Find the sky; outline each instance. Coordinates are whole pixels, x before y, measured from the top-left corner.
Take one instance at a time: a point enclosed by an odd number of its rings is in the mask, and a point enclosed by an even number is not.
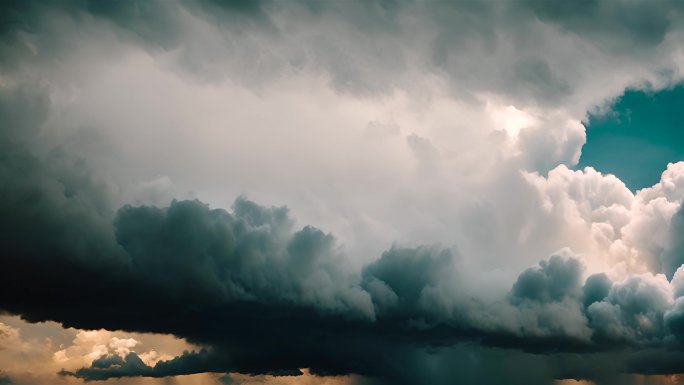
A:
[[[647,385],[684,383],[684,147],[679,127],[684,99],[684,7],[678,1],[414,0],[141,0],[8,1],[0,3],[0,385],[76,384],[147,385],[448,385]]]
[[[681,105],[684,95],[684,88],[679,84],[660,90],[627,90],[612,103],[609,113],[588,114],[587,141],[582,151],[582,155],[576,169],[591,166],[602,172],[616,175],[633,191],[650,186],[658,182],[660,174],[666,169],[668,163],[684,160],[684,142],[679,124],[682,120],[683,111]]]

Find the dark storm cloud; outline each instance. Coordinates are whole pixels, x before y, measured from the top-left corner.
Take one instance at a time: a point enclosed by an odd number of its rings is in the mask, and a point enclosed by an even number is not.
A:
[[[374,303],[379,313],[408,313],[416,311],[430,288],[435,288],[448,280],[459,279],[453,275],[453,262],[454,256],[452,251],[435,247],[402,248],[396,246],[384,253],[378,260],[363,269],[363,286],[371,295]]]
[[[643,373],[671,373],[674,366],[641,366],[625,359],[648,354],[656,358],[681,354],[684,325],[681,300],[672,305],[667,293],[651,275],[614,283],[599,274],[582,282],[582,265],[576,258],[554,256],[521,273],[508,295],[496,303],[485,302],[462,286],[467,273],[457,251],[436,246],[393,247],[359,271],[352,269],[332,235],[311,226],[297,227],[285,208],[260,206],[244,198],[237,199],[232,210],[214,209],[199,201],[174,201],[167,207],[145,206],[111,207],[107,187],[85,159],[75,159],[58,148],[42,151],[34,144],[51,107],[47,91],[38,83],[1,86],[0,98],[0,308],[34,322],[52,319],[72,327],[172,334],[207,347],[149,367],[137,355],[100,357],[89,367],[61,374],[92,380],[133,376],[159,377],[204,372],[233,372],[290,375],[307,366],[314,374],[362,374],[379,383],[545,384],[563,376],[602,379],[607,375],[599,365],[577,357],[579,353],[600,355],[599,363],[610,362],[614,349],[621,349],[610,370]],[[340,89],[362,93],[391,89],[386,83],[404,63],[391,35],[402,30],[396,22],[402,7],[416,7],[428,21],[427,28],[436,32],[427,59],[432,67],[449,74],[488,67],[486,63],[471,62],[463,52],[473,42],[486,52],[493,52],[500,38],[492,26],[504,16],[514,25],[534,16],[583,36],[612,36],[606,30],[632,28],[628,37],[648,47],[658,44],[668,32],[671,14],[657,7],[648,11],[653,25],[613,20],[601,29],[585,28],[576,18],[609,13],[591,2],[570,11],[570,19],[541,3],[523,3],[522,9],[500,10],[501,2],[418,3],[369,2],[359,9],[342,3],[302,3],[307,15],[324,15],[331,6],[348,26],[388,39],[386,44],[362,46],[360,53],[381,52],[377,61],[361,60],[342,43],[329,48],[326,41],[304,53],[332,73],[332,82]],[[261,28],[276,41],[283,37],[269,18],[281,8],[270,2],[193,1],[176,3],[63,1],[49,4],[29,1],[3,3],[0,60],[11,70],[21,70],[20,64],[65,53],[67,41],[54,34],[53,15],[65,16],[78,25],[91,17],[106,22],[120,36],[153,49],[177,49],[192,45],[183,41],[185,24],[179,19],[186,11],[221,28],[234,28],[233,19],[240,14],[239,28]],[[504,89],[528,97],[553,100],[569,93],[571,85],[543,56],[522,57],[505,76],[483,85],[484,89]],[[429,159],[425,139],[412,137],[415,153]],[[258,37],[256,55],[275,50]],[[626,2],[620,9],[626,16],[641,12]],[[459,88],[475,87],[467,77]],[[489,79],[476,71],[469,79]],[[298,58],[287,57],[288,65],[300,63]],[[673,232],[679,233],[678,221],[673,221]],[[654,24],[667,19],[662,29]]]
[[[91,367],[85,368],[72,372],[62,370],[60,374],[66,376],[72,376],[90,381],[97,380],[106,380],[110,378],[135,377],[163,377],[190,374],[201,372],[223,372],[231,370],[230,357],[210,354],[206,349],[198,352],[186,352],[172,360],[162,361],[153,367],[147,366],[136,353],[132,352],[123,357],[116,355],[105,355],[93,361]],[[299,370],[268,373],[276,375],[302,375]]]
[[[487,375],[489,362],[499,361],[498,347],[523,361],[537,362],[540,372],[527,375],[528,383],[546,383],[561,375],[593,376],[591,368],[570,359],[572,353],[604,352],[624,346],[664,346],[666,338],[681,335],[679,305],[671,309],[667,295],[654,277],[634,277],[614,285],[599,275],[581,282],[582,264],[572,257],[554,256],[521,273],[507,297],[491,304],[478,299],[478,293],[464,294],[462,258],[456,251],[435,246],[393,247],[359,272],[351,268],[332,235],[310,226],[297,228],[285,208],[260,206],[241,197],[236,200],[232,211],[211,208],[198,201],[173,201],[168,207],[126,206],[114,211],[108,203],[106,185],[101,185],[85,159],[74,159],[60,150],[39,151],[34,143],[51,107],[44,87],[25,85],[1,89],[2,115],[0,170],[0,237],[1,246],[0,308],[33,321],[54,320],[76,328],[121,330],[172,334],[208,348],[148,367],[135,355],[102,357],[87,368],[61,374],[92,380],[129,376],[165,376],[207,372],[295,375],[305,366],[316,374],[361,374],[379,383],[409,384],[425,374],[434,385],[462,378],[464,383],[500,383],[501,377]],[[430,368],[434,360],[463,359],[475,348],[484,361],[478,370],[437,373]],[[568,361],[563,367],[552,366],[547,359]],[[679,351],[681,345],[674,339],[667,347]]]
[[[538,267],[528,269],[521,274],[511,290],[511,297],[514,302],[518,302],[526,300],[545,302],[559,301],[569,295],[577,294],[581,286],[581,281],[582,267],[579,261],[575,259],[564,259],[559,256],[553,256],[547,261],[542,261]]]
[[[0,240],[3,246],[0,286],[0,308],[21,315],[31,321],[56,319],[68,326],[146,331],[173,334],[212,347],[211,362],[192,360],[196,353],[162,365],[154,373],[190,373],[205,371],[239,371],[249,373],[289,373],[306,366],[319,373],[382,373],[390,369],[373,363],[392,343],[390,338],[405,326],[403,321],[391,322],[387,330],[373,323],[374,311],[370,295],[359,286],[360,278],[346,268],[331,236],[309,226],[295,231],[285,208],[264,208],[243,199],[236,200],[234,211],[214,210],[196,201],[173,202],[168,208],[126,206],[113,213],[106,204],[106,193],[96,184],[84,161],[72,160],[57,151],[40,157],[34,153],[27,129],[15,130],[2,126],[2,144],[12,143],[11,151],[3,151],[0,160]],[[42,123],[40,112],[48,108],[41,88],[3,89],[3,120],[15,127],[39,129]],[[96,362],[96,378],[102,378],[115,366],[110,376],[149,373],[132,356],[122,364],[111,361]],[[421,341],[423,332],[415,330],[403,338]],[[89,379],[89,371],[75,373]],[[200,363],[180,371],[179,366]],[[427,338],[437,339],[438,332]]]
[[[675,303],[671,309],[666,312],[664,320],[668,328],[680,341],[684,342],[684,302],[679,298]]]
[[[525,335],[505,315],[496,327],[479,326],[473,319],[496,311],[474,298],[454,305],[446,301],[458,295],[459,257],[456,252],[438,247],[393,247],[358,274],[348,267],[332,236],[312,227],[296,228],[286,209],[262,207],[242,198],[237,200],[232,212],[211,208],[197,201],[174,201],[169,207],[127,206],[115,211],[108,209],[106,193],[89,172],[87,164],[54,150],[41,158],[32,152],[31,133],[39,129],[49,105],[40,87],[21,87],[2,93],[4,119],[22,130],[2,128],[3,143],[12,143],[12,151],[2,152],[0,238],[3,244],[0,307],[32,321],[56,320],[73,327],[118,329],[172,334],[209,347],[148,367],[137,355],[101,357],[88,368],[62,374],[92,380],[131,376],[164,376],[208,372],[295,374],[304,366],[319,374],[360,373],[381,383],[413,383],[423,376],[434,376],[433,384],[461,378],[464,383],[500,383],[501,377],[489,375],[486,367],[502,357],[485,346],[504,346],[523,362],[535,362],[545,370],[510,383],[548,383],[549,379],[568,373],[593,373],[577,363],[556,370],[545,361],[547,356],[517,353],[520,349],[557,354],[550,351],[602,350],[607,347],[587,345],[563,334]],[[571,258],[554,257],[522,273],[510,293],[512,311],[521,303],[520,314],[543,314],[544,307],[559,301],[581,301],[580,262]],[[620,286],[613,285],[603,301],[623,308],[618,326],[636,328],[632,314],[661,316],[663,306],[655,293],[639,291],[628,281]],[[481,352],[482,368],[436,373],[432,360],[463,359],[465,350],[453,347],[466,342]],[[585,284],[584,295],[601,301],[606,283],[594,277]],[[593,315],[596,330],[616,324]]]
[[[264,208],[239,198],[235,203],[233,216],[224,210],[212,210],[197,201],[174,202],[168,209],[152,207],[125,207],[119,210],[114,223],[117,241],[131,258],[130,268],[141,273],[148,282],[158,281],[157,286],[174,298],[192,300],[205,297],[208,304],[220,304],[227,301],[260,299],[269,301],[296,302],[301,301],[330,310],[351,314],[359,311],[358,317],[363,317],[363,308],[367,307],[366,316],[370,316],[369,298],[358,287],[354,287],[353,278],[344,272],[344,262],[336,253],[333,237],[309,226],[292,233],[292,221],[284,208]],[[187,255],[196,256],[188,260]]]
[[[599,274],[595,274],[587,278],[583,287],[583,305],[587,307],[594,303],[602,300],[608,296],[612,283],[605,273],[601,273]]]
[[[130,353],[124,358],[117,355],[105,355],[93,361],[91,367],[79,369],[76,373],[61,370],[60,374],[65,375],[71,375],[88,379],[89,380],[105,380],[109,378],[114,378],[138,376],[143,376],[152,377],[156,372],[144,363],[135,353]],[[98,377],[99,372],[104,374]],[[157,373],[161,372],[158,369]]]

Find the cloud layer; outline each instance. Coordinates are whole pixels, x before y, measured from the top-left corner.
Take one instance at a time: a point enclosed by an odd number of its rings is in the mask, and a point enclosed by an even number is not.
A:
[[[360,374],[379,381],[411,382],[415,375],[395,367],[433,349],[449,354],[463,344],[477,344],[485,356],[494,348],[512,349],[523,357],[532,352],[535,360],[575,353],[607,355],[616,350],[624,352],[620,371],[652,373],[652,366],[633,365],[629,359],[647,349],[679,349],[682,322],[677,289],[680,276],[676,273],[671,285],[664,276],[644,272],[613,283],[603,274],[583,278],[583,263],[567,250],[522,272],[504,298],[486,300],[464,283],[470,272],[459,251],[437,246],[394,246],[360,271],[354,271],[333,236],[311,226],[295,227],[286,209],[263,207],[239,197],[231,212],[211,208],[198,201],[174,201],[169,207],[127,206],[108,212],[103,193],[88,167],[56,151],[43,158],[33,155],[24,131],[3,131],[5,142],[13,145],[3,156],[3,261],[0,302],[2,308],[33,321],[57,320],[68,326],[172,334],[207,348],[149,366],[134,353],[101,356],[90,367],[61,373],[90,380],[127,376],[163,376],[210,372],[297,374],[303,366],[319,374]],[[650,204],[668,205],[667,192],[674,193],[667,173],[662,184],[633,196],[613,177],[604,177],[590,170],[585,173],[559,168],[546,177],[530,176],[543,193],[550,194],[555,183],[571,183],[594,189],[615,183],[620,194],[603,197],[587,215],[625,200],[639,213]],[[4,97],[28,111],[17,118],[19,127],[43,110],[41,89],[14,89]],[[545,380],[565,376],[596,379],[596,372],[570,362],[560,371],[550,370]],[[549,199],[571,208],[586,202],[575,187],[557,189],[574,193]],[[635,213],[634,224],[645,221]],[[659,197],[643,202],[649,194]],[[676,251],[665,243],[664,250]]]
[[[586,2],[563,5],[537,1],[444,3],[440,2],[117,2],[64,1],[49,5],[30,1],[4,4],[0,41],[0,203],[0,309],[33,322],[52,320],[69,327],[174,335],[198,348],[153,361],[118,339],[79,368],[64,368],[59,375],[86,380],[220,373],[298,376],[305,367],[314,375],[361,375],[349,381],[379,384],[548,384],[560,378],[588,379],[598,384],[631,383],[635,375],[679,374],[684,338],[682,230],[684,163],[672,163],[653,186],[632,193],[619,178],[587,168],[573,172],[586,137],[581,121],[588,109],[601,109],[627,87],[661,88],[681,80],[681,9],[676,3]],[[252,196],[287,206],[261,205],[240,194]],[[0,383],[14,381],[1,373]]]

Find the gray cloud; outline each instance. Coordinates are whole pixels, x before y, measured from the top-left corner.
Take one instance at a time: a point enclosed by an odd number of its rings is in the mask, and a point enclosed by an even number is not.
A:
[[[615,7],[587,2],[568,9],[543,3],[457,2],[278,3],[274,2],[62,2],[48,5],[33,1],[3,4],[0,58],[9,76],[0,89],[0,219],[0,308],[32,321],[55,320],[69,326],[172,334],[207,348],[148,366],[135,354],[101,357],[86,368],[61,374],[91,380],[136,376],[159,377],[203,372],[296,375],[303,366],[320,375],[356,373],[375,383],[547,384],[564,377],[593,379],[600,383],[623,383],[623,373],[673,373],[680,369],[670,357],[680,357],[684,325],[681,298],[674,300],[668,281],[648,274],[614,282],[599,274],[584,280],[582,262],[573,255],[554,256],[522,272],[509,291],[499,298],[466,284],[479,280],[456,247],[395,245],[361,268],[354,267],[334,235],[312,226],[298,226],[285,207],[263,207],[243,197],[235,200],[232,210],[215,209],[198,200],[177,200],[166,206],[112,204],[112,187],[90,159],[76,157],[41,137],[52,105],[47,87],[31,70],[45,62],[45,68],[73,50],[68,37],[104,26],[118,38],[172,56],[173,68],[207,79],[231,78],[257,90],[262,82],[305,69],[325,74],[338,92],[375,97],[423,80],[402,75],[416,68],[445,78],[456,96],[467,100],[482,92],[493,92],[524,104],[549,106],[569,100],[588,87],[574,62],[548,52],[572,47],[571,54],[587,53],[589,65],[606,59],[595,51],[608,47],[614,53],[607,62],[633,54],[636,68],[661,69],[625,46],[629,40],[649,54],[668,49],[667,35],[678,26],[678,10],[616,2]],[[520,135],[523,163],[532,169],[545,171],[572,158],[584,139],[579,129],[560,136],[544,127]],[[485,199],[475,202],[468,234],[489,241],[498,237],[491,228],[519,226],[498,216]],[[427,169],[439,160],[441,153],[430,140],[412,133],[406,142]],[[671,227],[673,243],[662,264],[669,277],[677,270],[680,226],[677,216]],[[518,168],[506,169],[503,187],[520,183]],[[570,31],[579,42],[561,39],[559,31]],[[413,218],[399,211],[396,217],[408,222]],[[510,244],[525,242],[521,231]],[[415,13],[418,24],[406,19]],[[513,63],[500,71],[500,62]],[[193,44],[207,37],[206,45]],[[69,32],[55,33],[66,25]]]
[[[620,51],[642,49],[655,46],[661,43],[674,24],[681,22],[681,6],[678,2],[670,1],[663,2],[654,7],[646,3],[634,2],[606,2],[590,0],[567,3],[548,2],[536,0],[525,0],[519,2],[530,9],[536,17],[545,22],[556,24],[562,29],[583,37],[590,38],[601,47]]]
[[[595,333],[595,338],[619,341],[626,341],[630,343],[660,343],[666,333],[663,316],[672,303],[671,295],[667,283],[650,276],[633,276],[622,282],[613,284],[606,298],[602,301],[592,303],[587,309],[587,313]]]
[[[577,295],[581,286],[581,278],[582,268],[580,262],[575,259],[564,259],[559,256],[553,256],[547,261],[541,261],[538,268],[530,268],[522,273],[514,285],[511,292],[511,297],[514,302],[519,302],[524,300],[528,300],[542,302],[560,301],[568,295]]]
[[[587,307],[596,302],[601,301],[607,297],[610,291],[612,284],[611,280],[607,277],[605,273],[598,273],[600,274],[595,274],[588,277],[583,287],[583,305]]]
[[[380,314],[384,313],[393,314],[411,313],[417,311],[420,307],[428,305],[425,301],[429,300],[430,291],[450,280],[458,280],[454,266],[454,256],[452,251],[435,247],[423,247],[407,248],[394,247],[386,252],[375,262],[365,267],[363,271],[363,287],[370,292],[376,307]]]
[[[152,367],[145,364],[135,352],[128,353],[124,358],[118,355],[105,355],[93,361],[91,367],[78,369],[74,372],[62,370],[59,374],[63,376],[71,376],[84,379],[88,381],[106,380],[111,378],[134,377],[162,377],[209,372],[235,370],[230,363],[231,359],[227,356],[213,355],[206,350],[202,350],[198,352],[186,352],[170,361],[162,361]],[[301,371],[297,370],[268,373],[275,375],[302,375]]]
[[[460,282],[469,274],[458,251],[436,247],[393,247],[359,272],[346,265],[346,258],[332,236],[308,225],[298,229],[285,208],[263,207],[239,197],[231,211],[213,209],[198,201],[173,201],[168,207],[130,206],[110,210],[105,188],[99,184],[86,163],[58,150],[36,152],[35,138],[47,108],[41,88],[23,86],[3,91],[5,120],[14,124],[2,130],[3,143],[12,143],[12,151],[3,151],[0,237],[3,243],[0,307],[32,321],[57,320],[67,326],[173,334],[209,348],[148,367],[136,355],[103,357],[88,368],[62,374],[92,380],[129,376],[164,376],[205,372],[297,374],[300,367],[308,367],[316,374],[358,373],[377,382],[407,383],[423,375],[433,376],[432,383],[444,383],[460,377],[467,383],[498,383],[502,378],[486,374],[505,348],[523,362],[539,360],[544,370],[526,377],[530,383],[548,383],[553,378],[574,373],[591,378],[600,374],[565,357],[569,352],[601,352],[624,346],[664,346],[670,329],[678,336],[679,306],[671,308],[663,282],[646,275],[611,284],[602,278],[592,277],[582,287],[580,262],[570,256],[554,256],[521,273],[507,297],[490,303],[479,298]],[[430,360],[455,360],[474,346],[485,363],[464,373],[428,369]],[[546,364],[544,359],[568,361],[562,370]],[[541,354],[541,358],[533,358],[523,351]]]
[[[584,54],[583,60],[592,67],[601,60],[617,61],[628,57],[637,65],[652,66],[650,57],[667,48],[667,35],[681,29],[682,13],[678,2],[664,1],[655,6],[629,1],[602,2],[582,1],[566,5],[524,0],[508,3],[493,1],[426,2],[390,1],[315,3],[304,1],[283,3],[267,1],[202,1],[156,2],[64,1],[48,4],[37,2],[4,2],[2,39],[5,43],[0,51],[6,65],[16,66],[62,54],[71,49],[67,33],[55,33],[66,28],[89,29],[100,20],[124,39],[135,42],[152,51],[175,51],[179,67],[204,79],[228,77],[256,89],[267,80],[308,69],[321,71],[329,76],[332,85],[340,91],[364,95],[376,95],[418,86],[419,79],[400,75],[413,69],[447,77],[455,94],[468,99],[481,92],[494,92],[505,95],[521,105],[569,102],[586,87],[587,69],[566,62],[573,55]],[[499,63],[504,61],[513,65],[501,71]],[[209,36],[203,22],[217,34]],[[572,34],[577,41],[567,41],[566,34]],[[409,23],[414,17],[419,23]]]

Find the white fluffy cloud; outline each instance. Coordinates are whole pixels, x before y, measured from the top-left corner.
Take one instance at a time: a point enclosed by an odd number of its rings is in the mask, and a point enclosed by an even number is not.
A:
[[[573,171],[564,166],[559,166],[544,177],[536,173],[525,173],[527,180],[536,188],[543,209],[540,220],[534,222],[548,226],[549,222],[561,229],[560,233],[566,238],[562,241],[586,255],[587,264],[592,272],[607,271],[615,277],[623,277],[627,274],[650,271],[655,272],[665,271],[661,265],[663,253],[667,251],[674,235],[669,229],[672,218],[679,209],[684,192],[684,163],[671,163],[663,173],[660,182],[653,186],[633,193],[614,175],[603,175],[591,168],[580,171]]]

